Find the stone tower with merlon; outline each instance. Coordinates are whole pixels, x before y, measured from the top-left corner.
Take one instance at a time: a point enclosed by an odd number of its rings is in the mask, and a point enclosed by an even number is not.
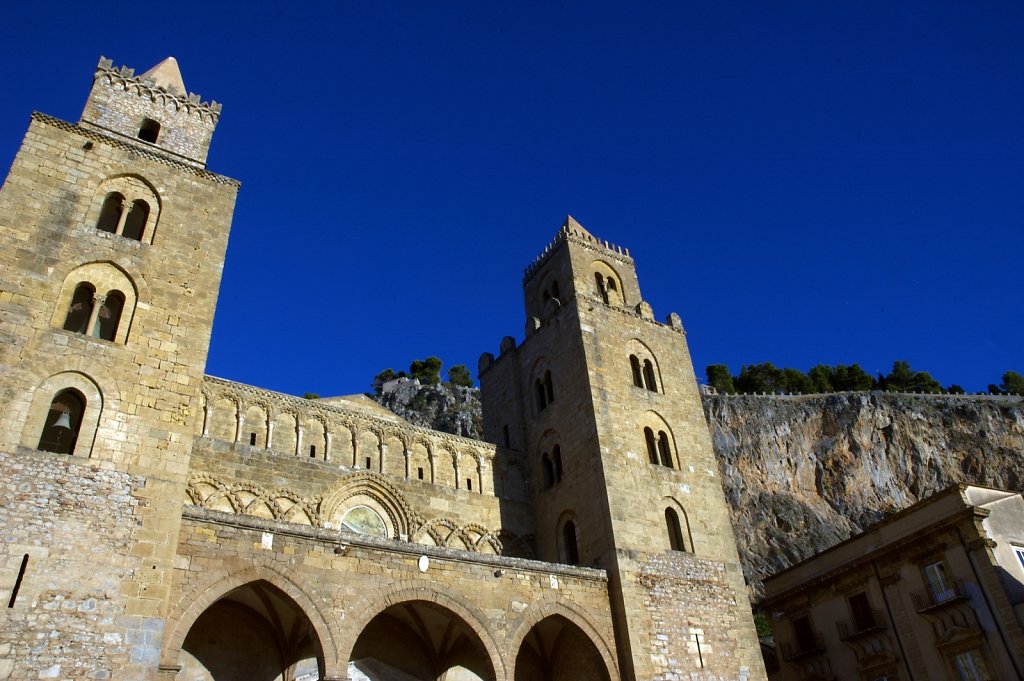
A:
[[[53,631],[38,660],[21,660],[28,667],[49,669],[61,678],[86,678],[86,669],[75,669],[70,661],[103,656],[119,678],[149,678],[158,664],[195,426],[214,312],[238,182],[205,170],[207,153],[221,107],[186,92],[173,57],[141,76],[101,58],[81,120],[75,124],[35,113],[0,194],[0,320],[3,412],[0,416],[0,479],[41,503],[7,506],[7,541],[0,545],[4,565],[23,565],[15,589],[39,598],[32,620],[14,608],[0,626],[0,644],[30,638],[40,631]],[[76,632],[73,615],[102,614]],[[66,651],[62,666],[45,658],[55,650]]]
[[[486,439],[524,452],[529,472],[538,557],[546,561],[599,567],[607,570],[622,678],[628,679],[710,678],[723,679],[761,679],[765,677],[727,508],[680,318],[673,312],[664,323],[657,322],[641,294],[634,263],[628,251],[596,238],[569,216],[548,248],[525,271],[526,338],[518,348],[512,338],[504,339],[499,358],[484,354],[479,365]]]

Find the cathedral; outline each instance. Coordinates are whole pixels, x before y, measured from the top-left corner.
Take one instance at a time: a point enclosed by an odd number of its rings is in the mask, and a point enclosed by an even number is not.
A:
[[[506,337],[479,361],[484,441],[416,427],[362,396],[307,400],[204,374],[238,181],[207,169],[206,158],[222,107],[188,92],[173,57],[140,74],[101,58],[80,121],[74,124],[35,112],[0,194],[0,355],[3,404],[0,419],[0,679],[293,680],[565,681],[762,681],[766,679],[725,500],[680,317],[673,312],[660,322],[643,298],[630,251],[597,238],[569,216],[524,272],[525,338]]]

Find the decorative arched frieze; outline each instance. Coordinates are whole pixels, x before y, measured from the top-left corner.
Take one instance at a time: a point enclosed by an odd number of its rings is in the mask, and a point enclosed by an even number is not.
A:
[[[382,476],[376,473],[367,471],[355,473],[344,478],[326,494],[319,508],[319,513],[325,524],[341,517],[347,508],[362,499],[372,501],[376,511],[386,513],[385,521],[390,521],[391,538],[406,540],[411,535],[411,530],[421,524],[422,520],[411,508],[400,491]]]

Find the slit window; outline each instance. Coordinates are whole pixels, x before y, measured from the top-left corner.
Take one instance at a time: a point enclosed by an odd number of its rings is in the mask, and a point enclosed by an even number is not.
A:
[[[256,440],[257,436],[255,432],[251,432],[249,438],[249,445],[251,446],[255,446],[256,444]]]
[[[309,452],[310,459],[311,458],[315,458],[316,456],[316,446],[314,445],[310,445]]]
[[[423,481],[424,477],[424,471],[423,467],[418,467],[418,479]]]
[[[74,450],[86,405],[86,400],[75,390],[64,390],[56,395],[50,405],[39,441],[36,449],[61,454],[71,454]]]
[[[156,143],[160,134],[161,126],[159,122],[149,118],[144,118],[141,124],[138,133],[138,138],[150,143]]]
[[[575,524],[571,521],[566,521],[562,529],[562,535],[564,558],[566,564],[575,565],[579,564],[579,556]]]
[[[467,478],[466,482],[467,484],[467,489],[468,491],[472,491],[472,478]]]
[[[370,469],[372,464],[371,459],[371,457],[366,457],[365,460],[365,467],[368,471]]]

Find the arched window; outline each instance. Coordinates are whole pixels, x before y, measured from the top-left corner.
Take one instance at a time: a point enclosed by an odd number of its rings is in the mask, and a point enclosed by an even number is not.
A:
[[[668,436],[664,431],[659,431],[658,438],[658,449],[660,456],[660,461],[661,465],[671,468],[673,467],[671,453]]]
[[[138,134],[138,138],[151,143],[156,143],[160,132],[161,127],[160,123],[152,119],[146,118],[142,122]]]
[[[674,509],[670,508],[666,508],[665,513],[666,522],[671,550],[676,551],[686,551],[683,535],[678,515]]]
[[[118,326],[124,306],[125,296],[119,291],[114,290],[107,293],[99,309],[92,335],[100,339],[111,341],[115,339]]]
[[[544,384],[540,379],[536,379],[534,386],[535,390],[536,408],[538,413],[544,410],[547,405],[546,392]]]
[[[642,371],[639,359],[636,355],[630,355],[630,364],[632,373],[633,383],[636,387],[644,387],[644,383],[642,375]]]
[[[609,277],[606,281],[606,286],[609,291],[617,291],[617,287],[615,279],[613,277]]]
[[[552,451],[553,476],[555,484],[559,483],[563,476],[563,471],[562,460],[559,446],[555,445]]]
[[[56,395],[50,405],[39,440],[37,449],[61,454],[71,454],[74,449],[79,432],[86,403],[84,397],[75,390],[68,389],[60,392]]]
[[[555,480],[555,476],[553,463],[548,453],[546,452],[542,455],[543,477],[543,489],[547,489],[553,486]]]
[[[575,526],[573,521],[569,520],[563,525],[562,532],[562,543],[563,553],[562,557],[565,564],[576,565],[579,563],[579,556]]]
[[[560,301],[561,298],[560,295],[558,283],[557,281],[552,281],[551,286],[551,291],[550,296],[555,299]]]
[[[605,303],[608,304],[608,293],[603,275],[599,272],[595,272],[595,281],[598,294]]]
[[[120,219],[125,200],[123,195],[118,192],[111,192],[105,198],[102,206],[99,219],[97,223],[97,229],[106,232],[115,233],[120,223]]]
[[[87,333],[88,325],[91,318],[94,304],[95,290],[91,283],[81,282],[75,289],[63,327],[66,330],[78,333]]]
[[[149,217],[150,209],[149,204],[145,201],[141,199],[136,199],[132,203],[125,221],[122,233],[124,237],[138,241],[142,240],[144,230]]]
[[[550,370],[547,370],[544,375],[544,384],[546,399],[547,403],[551,404],[554,400],[552,378]]]
[[[657,384],[653,364],[649,359],[645,359],[643,363],[643,372],[644,386],[647,390],[655,392],[657,391]]]
[[[656,439],[653,430],[649,427],[644,427],[644,433],[649,459],[651,463],[657,465],[659,462]]]

